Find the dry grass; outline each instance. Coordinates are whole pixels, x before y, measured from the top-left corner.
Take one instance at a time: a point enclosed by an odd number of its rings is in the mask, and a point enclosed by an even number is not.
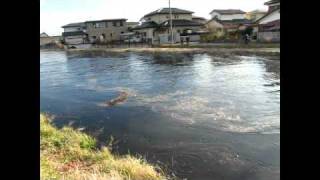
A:
[[[61,129],[56,128],[50,124],[50,117],[46,115],[40,114],[40,123],[41,127],[40,136],[41,141],[40,148],[41,180],[57,179],[66,180],[113,180],[159,180],[166,179],[163,172],[157,167],[150,165],[143,159],[134,157],[129,155],[120,157],[121,156],[115,156],[111,154],[108,148],[103,148],[100,150],[96,150],[96,141],[91,137],[81,132],[75,130],[69,127],[65,127]]]

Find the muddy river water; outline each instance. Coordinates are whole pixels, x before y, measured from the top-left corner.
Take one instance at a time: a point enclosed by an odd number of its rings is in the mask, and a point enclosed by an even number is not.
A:
[[[162,167],[173,176],[181,178],[205,180],[235,179],[244,180],[269,180],[280,179],[280,60],[275,58],[252,56],[220,56],[207,54],[137,53],[130,52],[118,54],[98,53],[69,53],[61,51],[40,51],[40,81],[41,111],[50,113],[55,116],[54,123],[59,127],[67,125],[80,129],[97,138],[100,144],[104,145],[113,136],[113,152],[121,154],[129,153],[141,155],[149,161]],[[110,106],[103,106],[106,102],[115,98],[124,91],[126,99],[121,103]]]

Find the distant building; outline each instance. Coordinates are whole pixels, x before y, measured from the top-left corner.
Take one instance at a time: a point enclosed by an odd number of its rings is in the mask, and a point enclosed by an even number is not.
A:
[[[244,30],[249,27],[252,26],[252,21],[251,21],[247,19],[240,19],[226,20],[212,19],[207,22],[206,26],[211,33],[217,32],[221,32],[221,31],[231,40],[236,40],[240,38],[241,38],[239,32]]]
[[[162,8],[155,11],[149,13],[142,17],[139,25],[132,29],[142,35],[142,40],[154,43],[171,43],[170,18],[170,8]],[[172,16],[172,21],[173,43],[177,43],[184,39],[184,42],[188,37],[190,41],[199,41],[200,37],[199,32],[203,24],[193,20],[192,17],[193,12],[191,11],[175,8],[171,8]]]
[[[212,19],[225,20],[241,19],[245,19],[245,14],[247,13],[239,9],[214,9],[216,10],[212,10],[210,13]]]
[[[253,10],[255,11],[247,12],[245,16],[247,20],[248,19],[252,21],[255,21],[259,19],[264,16],[267,12],[266,11],[258,10]]]
[[[212,33],[219,32],[223,31],[223,34],[227,35],[228,38],[235,40],[239,39],[240,37],[239,31],[244,30],[248,27],[252,25],[252,21],[246,18],[246,12],[243,11],[238,9],[218,9],[210,12],[211,17],[212,17],[206,24],[207,29]]]
[[[268,11],[268,13],[256,21],[257,26],[258,30],[258,40],[262,42],[280,42],[280,0],[272,0],[267,2],[266,1],[265,5],[269,6]]]
[[[60,44],[61,38],[61,36],[50,36],[46,33],[44,32],[40,34],[40,48],[48,47],[51,46],[55,46],[59,44]]]
[[[64,28],[63,37],[65,41],[65,43],[71,45],[75,45],[93,43],[102,42],[100,43],[106,42],[117,41],[121,40],[121,34],[128,32],[128,28],[126,23],[126,19],[106,19],[102,20],[99,20],[89,21],[77,23],[71,23],[61,27]]]
[[[238,39],[240,38],[239,33],[239,31],[243,30],[252,25],[252,21],[246,18],[246,12],[243,11],[239,9],[215,9],[210,12],[211,18],[208,22],[207,20],[206,26],[211,33],[218,31],[218,32],[222,30],[224,33],[226,35],[232,39]]]

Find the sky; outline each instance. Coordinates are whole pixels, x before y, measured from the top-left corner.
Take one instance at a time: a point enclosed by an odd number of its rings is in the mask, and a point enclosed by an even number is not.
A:
[[[60,27],[69,23],[86,21],[89,20],[110,19],[115,18],[125,18],[129,21],[133,21],[137,22],[146,14],[157,9],[169,6],[168,0],[40,0],[40,33],[45,32],[50,36],[57,35],[61,35],[63,29]],[[200,16],[206,18],[210,18],[209,13],[214,9],[240,9],[244,11],[250,11],[258,9],[261,10],[267,10],[267,6],[263,4],[268,0],[171,0],[171,7],[173,7],[193,11],[195,16]]]

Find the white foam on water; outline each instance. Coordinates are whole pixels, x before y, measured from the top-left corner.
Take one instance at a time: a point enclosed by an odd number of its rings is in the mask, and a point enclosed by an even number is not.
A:
[[[211,123],[217,128],[225,131],[243,133],[259,132],[260,133],[278,133],[277,128],[280,124],[278,115],[263,117],[253,121],[253,120],[244,119],[237,110],[237,107],[229,103],[227,105],[216,107],[218,106],[211,105],[208,98],[197,96],[189,96],[188,92],[182,91],[178,91],[152,96],[144,95],[132,89],[124,87],[116,87],[114,88],[106,88],[104,90],[122,92],[126,92],[131,100],[134,102],[129,105],[132,106],[145,106],[150,108],[153,112],[160,113],[165,116],[167,116],[176,121],[188,125],[202,122]],[[99,106],[106,106],[106,103],[100,103]]]

